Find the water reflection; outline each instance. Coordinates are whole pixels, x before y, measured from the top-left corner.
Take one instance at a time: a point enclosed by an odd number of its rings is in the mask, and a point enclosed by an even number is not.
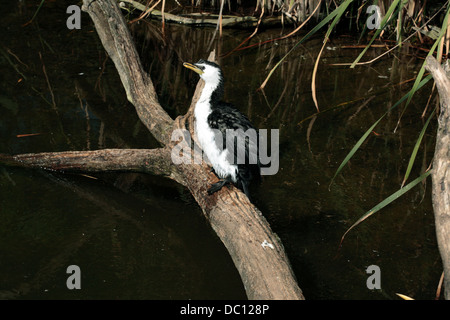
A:
[[[399,188],[413,147],[422,126],[421,114],[427,102],[429,87],[418,95],[403,116],[397,132],[393,133],[403,109],[394,109],[377,128],[329,190],[329,183],[339,164],[363,133],[408,90],[409,86],[400,84],[413,78],[420,60],[410,55],[407,48],[372,65],[351,69],[333,64],[352,61],[360,51],[342,47],[356,43],[354,38],[336,37],[322,55],[316,83],[320,114],[311,99],[311,73],[323,40],[319,37],[298,48],[276,71],[263,91],[257,91],[272,66],[298,41],[297,37],[240,51],[220,60],[226,79],[225,98],[249,116],[257,128],[280,129],[280,170],[276,176],[266,176],[255,197],[257,204],[283,241],[300,285],[308,299],[374,299],[395,298],[395,293],[400,292],[419,299],[432,299],[441,273],[440,259],[436,248],[429,184],[416,188],[351,232],[338,252],[338,244],[344,231],[366,211]],[[0,174],[1,202],[0,279],[1,296],[8,298],[131,298],[158,299],[187,298],[245,298],[245,293],[227,252],[210,229],[187,191],[172,182],[156,177],[128,174],[84,176],[64,175],[2,167]],[[48,2],[41,10],[36,24],[23,28],[15,20],[26,21],[31,14],[13,1],[7,1],[9,10],[0,24],[9,31],[2,43],[1,77],[2,94],[0,98],[3,114],[0,124],[0,152],[16,153],[107,148],[148,148],[158,145],[141,124],[126,97],[111,61],[106,57],[87,15],[83,15],[83,30],[74,32],[65,29],[65,2]],[[151,75],[161,102],[173,118],[186,112],[198,78],[182,67],[182,61],[196,61],[207,56],[213,33],[211,29],[167,25],[163,36],[158,23],[142,22],[130,25],[145,67]],[[248,36],[249,30],[225,30],[222,40],[213,42],[219,56],[229,52]],[[430,126],[412,175],[427,167],[432,157],[435,127]],[[77,263],[83,272],[82,291],[67,291],[65,267]],[[380,266],[382,292],[367,290],[365,268],[373,264]],[[277,38],[283,30],[266,30],[255,37],[251,43]],[[381,48],[367,53],[367,61],[381,53]],[[17,138],[18,133],[39,135]]]

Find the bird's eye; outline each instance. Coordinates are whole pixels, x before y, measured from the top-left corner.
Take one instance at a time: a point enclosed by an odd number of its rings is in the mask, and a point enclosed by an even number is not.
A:
[[[205,70],[205,66],[201,64],[199,62],[194,65],[203,71]]]
[[[201,59],[195,64],[195,65],[203,71],[204,69],[205,71],[205,65],[207,64],[205,60]]]

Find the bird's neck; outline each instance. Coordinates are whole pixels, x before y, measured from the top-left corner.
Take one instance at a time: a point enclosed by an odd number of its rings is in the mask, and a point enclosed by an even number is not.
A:
[[[212,111],[211,100],[212,93],[214,92],[214,87],[209,84],[205,83],[205,85],[203,89],[200,97],[196,104],[194,112],[195,118],[196,118],[197,128],[198,130],[200,124],[205,124],[207,123],[207,119],[209,115]]]
[[[223,83],[222,81],[218,79],[217,81],[211,81],[205,82],[205,84],[200,97],[198,101],[197,105],[208,106],[208,104],[210,108],[212,108],[222,99],[224,90],[223,89]]]

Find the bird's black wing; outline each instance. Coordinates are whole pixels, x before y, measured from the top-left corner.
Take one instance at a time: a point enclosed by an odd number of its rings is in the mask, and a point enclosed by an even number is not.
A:
[[[229,152],[230,162],[238,165],[240,173],[244,175],[250,174],[249,169],[253,178],[260,175],[260,169],[258,153],[258,133],[247,117],[238,110],[231,104],[221,102],[220,104],[215,105],[212,111],[208,117],[208,122],[210,127],[218,130],[222,136],[222,141],[216,138],[216,143],[219,148],[225,148],[233,151]]]
[[[217,129],[225,133],[226,129],[241,129],[245,131],[249,129],[255,129],[249,120],[249,119],[232,105],[227,103],[222,102],[215,106],[212,111],[208,117],[208,122],[211,128]]]

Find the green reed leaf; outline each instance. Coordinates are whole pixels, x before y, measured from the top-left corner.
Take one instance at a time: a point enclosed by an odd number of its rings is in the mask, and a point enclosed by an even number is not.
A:
[[[349,228],[347,230],[344,234],[341,239],[340,244],[341,245],[345,237],[349,232],[351,230],[365,220],[400,197],[424,180],[432,173],[432,170],[429,170],[405,186],[394,193],[367,212],[362,216]]]
[[[388,113],[399,105],[405,100],[407,99],[411,91],[407,93],[399,100],[387,111],[370,127],[358,141],[345,158],[341,164],[338,168],[330,183],[330,187],[336,177],[347,163],[353,156],[375,127]],[[416,90],[417,90],[423,87],[432,77],[431,73],[419,83]]]
[[[343,11],[341,7],[345,6],[346,9],[353,0],[347,0],[326,17],[310,31],[298,42],[280,59],[270,71],[268,75],[260,87],[260,89],[263,89],[274,72],[278,67],[299,45],[303,43],[318,31],[325,25],[331,21],[334,18],[339,15],[340,18],[345,10]],[[331,33],[330,28],[328,28],[327,35]],[[338,21],[333,21],[333,27]],[[326,40],[328,37],[326,35]]]
[[[406,172],[401,186],[403,187],[403,186],[409,177],[411,171],[416,157],[418,152],[418,150],[429,123],[435,113],[435,108],[427,120],[419,135],[410,158]]]
[[[386,14],[380,23],[380,28],[376,30],[376,31],[369,43],[358,56],[355,60],[350,67],[350,68],[354,68],[367,51],[371,45],[385,27],[387,23],[393,12],[399,4],[400,0],[397,0],[393,1]]]

